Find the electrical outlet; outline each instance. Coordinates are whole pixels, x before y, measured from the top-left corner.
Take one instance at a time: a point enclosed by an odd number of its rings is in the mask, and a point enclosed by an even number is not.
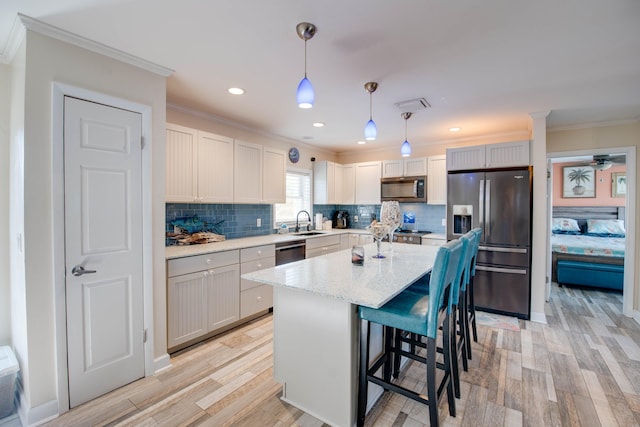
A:
[[[357,223],[359,219],[358,220],[358,215],[354,215],[354,222],[356,222]]]
[[[261,227],[261,218],[257,218],[256,225],[257,227]]]
[[[446,226],[446,218],[442,218],[441,223],[442,226]]]

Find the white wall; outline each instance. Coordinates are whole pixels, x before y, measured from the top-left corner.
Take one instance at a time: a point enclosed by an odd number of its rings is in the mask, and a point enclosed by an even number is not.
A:
[[[26,64],[24,92],[24,229],[24,287],[26,306],[17,313],[12,314],[14,321],[23,317],[26,324],[26,348],[15,348],[23,362],[21,368],[25,377],[25,396],[30,409],[51,405],[57,401],[54,288],[53,241],[53,201],[62,197],[63,188],[53,188],[54,177],[63,171],[52,168],[52,85],[54,81],[128,100],[152,107],[152,189],[153,218],[145,218],[152,221],[153,238],[154,310],[154,329],[155,351],[157,357],[166,354],[166,313],[164,239],[164,191],[166,78],[28,30],[26,36]]]
[[[9,218],[9,170],[10,120],[11,69],[8,65],[0,64],[0,346],[11,345],[10,277],[9,260],[9,241],[10,237]]]

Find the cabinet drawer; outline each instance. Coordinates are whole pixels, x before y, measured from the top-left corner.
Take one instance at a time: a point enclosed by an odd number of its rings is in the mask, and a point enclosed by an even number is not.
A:
[[[242,263],[259,259],[266,258],[275,257],[275,245],[263,245],[265,246],[260,246],[241,249],[240,255],[240,259]]]
[[[243,318],[270,308],[273,306],[273,289],[271,285],[260,285],[251,289],[241,291],[240,316]]]
[[[167,265],[167,276],[172,277],[184,274],[211,269],[233,264],[239,264],[239,251],[237,250],[220,252],[180,258],[168,260]]]
[[[422,245],[441,246],[443,246],[445,243],[446,245],[446,240],[440,239],[436,239],[422,238]]]
[[[340,235],[336,233],[336,235],[316,237],[310,238],[306,240],[306,250],[314,249],[318,248],[325,247],[332,245],[340,245]]]
[[[257,271],[263,269],[270,268],[275,266],[275,256],[270,258],[262,259],[249,262],[243,262],[241,265],[241,275],[247,273]],[[241,279],[241,290],[249,289],[260,285],[260,283],[245,279]]]
[[[318,256],[325,255],[334,252],[340,251],[341,249],[339,244],[335,245],[332,245],[320,247],[319,248],[309,249],[307,247],[306,254],[306,258],[312,258]]]

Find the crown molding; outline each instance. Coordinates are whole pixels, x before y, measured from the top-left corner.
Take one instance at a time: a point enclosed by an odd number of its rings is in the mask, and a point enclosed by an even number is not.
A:
[[[289,144],[294,144],[298,146],[302,146],[310,150],[314,150],[329,154],[337,154],[336,151],[331,150],[294,139],[272,133],[252,127],[237,121],[225,118],[209,113],[208,113],[172,102],[167,102],[166,108],[168,109],[186,114],[203,119],[257,134],[277,141]]]
[[[46,36],[102,55],[128,64],[164,77],[170,76],[174,70],[151,62],[119,50],[56,27],[19,13],[14,24],[7,48],[2,57],[3,61],[9,63],[12,57],[27,30],[35,32]]]
[[[16,16],[10,32],[9,37],[3,51],[0,54],[0,63],[4,63],[6,64],[11,63],[16,53],[26,34],[26,30],[24,26],[21,22],[18,16]]]
[[[640,122],[640,116],[635,118],[620,120],[601,121],[595,122],[590,122],[573,125],[557,126],[547,126],[547,132],[557,132],[564,131],[585,129],[592,128],[605,127],[625,125],[634,124]]]

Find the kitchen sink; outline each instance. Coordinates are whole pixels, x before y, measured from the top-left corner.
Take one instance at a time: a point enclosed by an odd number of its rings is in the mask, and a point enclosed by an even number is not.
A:
[[[302,232],[294,233],[295,235],[302,236],[309,236],[325,234],[325,233],[317,231],[305,231],[307,232]]]

